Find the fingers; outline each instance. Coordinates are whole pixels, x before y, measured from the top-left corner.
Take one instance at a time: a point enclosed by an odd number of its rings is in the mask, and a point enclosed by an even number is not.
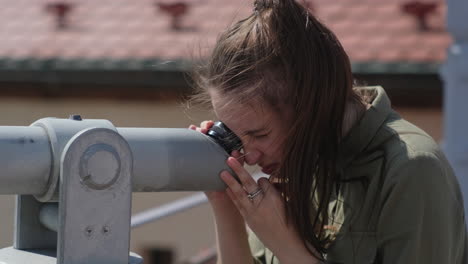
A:
[[[226,193],[236,207],[239,212],[244,219],[246,219],[247,215],[248,215],[247,212],[240,201],[238,200],[237,199],[236,195],[228,188],[226,191]]]
[[[223,171],[220,175],[221,179],[225,182],[228,187],[227,192],[228,195],[242,214],[246,211],[244,211],[247,207],[251,206],[250,200],[248,199],[246,191],[244,189],[228,171]]]
[[[264,193],[268,193],[267,192],[272,186],[270,182],[267,177],[263,177],[259,179],[258,179],[257,183],[260,188],[262,189]]]
[[[241,182],[242,185],[248,193],[250,193],[256,191],[258,187],[255,181],[238,160],[233,157],[229,157],[227,161],[228,166],[231,167],[231,168],[238,177]]]
[[[200,132],[204,134],[207,134],[209,130],[214,124],[215,123],[211,120],[207,120],[209,121],[203,121],[200,126],[201,127],[197,127],[196,125],[191,124],[189,127],[189,129],[194,130]]]
[[[243,166],[245,161],[244,158],[244,154],[242,153],[238,150],[234,150],[233,152],[232,150],[231,156],[235,158],[236,158],[237,161]]]
[[[261,177],[263,178],[258,179],[257,183],[262,190],[264,195],[269,197],[275,201],[281,203],[283,200],[282,195],[281,195],[279,190],[275,187],[274,183],[271,183],[269,179],[265,177]]]
[[[202,129],[206,129],[209,130],[214,124],[215,123],[211,120],[206,120],[208,121],[203,121],[200,126]]]

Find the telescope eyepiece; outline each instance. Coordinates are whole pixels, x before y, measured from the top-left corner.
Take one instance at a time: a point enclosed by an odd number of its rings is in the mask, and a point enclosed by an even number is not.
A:
[[[234,150],[238,150],[242,149],[242,143],[240,139],[223,123],[220,121],[218,121],[214,123],[214,124],[210,129],[207,134],[208,136],[212,138],[221,146],[224,148],[229,155]]]

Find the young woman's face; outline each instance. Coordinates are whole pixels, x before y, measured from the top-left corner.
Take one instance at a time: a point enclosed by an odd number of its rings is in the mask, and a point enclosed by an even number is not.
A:
[[[214,110],[219,120],[228,126],[241,140],[243,144],[243,152],[245,156],[245,162],[250,165],[259,165],[265,174],[274,174],[278,169],[282,158],[283,152],[282,145],[287,136],[287,133],[291,123],[291,116],[286,106],[278,110],[274,110],[261,100],[253,100],[247,104],[239,104],[233,103],[222,97],[214,91],[210,91],[211,98]]]

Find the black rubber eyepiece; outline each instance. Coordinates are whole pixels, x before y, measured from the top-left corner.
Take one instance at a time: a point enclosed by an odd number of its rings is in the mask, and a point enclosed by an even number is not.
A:
[[[242,149],[242,143],[240,139],[223,123],[220,121],[218,121],[214,123],[214,124],[210,129],[207,134],[209,136],[214,139],[217,143],[224,148],[229,155],[234,150],[238,150]]]

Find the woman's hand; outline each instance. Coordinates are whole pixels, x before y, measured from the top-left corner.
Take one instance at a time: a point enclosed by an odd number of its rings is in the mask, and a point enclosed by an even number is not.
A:
[[[218,263],[228,264],[247,263],[252,263],[252,256],[250,251],[246,229],[244,220],[235,206],[224,190],[222,191],[210,191],[205,192],[212,207],[216,226],[216,233],[218,252]],[[189,128],[200,132],[206,134],[213,125],[213,121],[203,121],[199,127],[192,125]],[[239,151],[234,151],[231,155],[239,160],[239,164],[243,164],[243,157]]]
[[[237,213],[237,210],[231,200],[226,194],[225,190],[220,191],[206,191],[205,194],[210,202],[210,203],[215,211],[215,215],[219,210],[235,210]],[[214,122],[210,120],[207,121],[203,121],[200,125],[200,128],[194,125],[190,125],[189,128],[190,129],[200,132],[206,135],[210,129],[214,124]],[[231,154],[234,158],[238,159],[238,160],[243,166],[244,162],[243,155],[238,150],[234,150]]]
[[[257,184],[253,178],[235,158],[231,157],[226,161],[239,178],[242,184],[239,184],[233,176],[227,171],[222,171],[221,176],[222,180],[228,185],[226,192],[250,228],[264,244],[268,248],[277,256],[282,263],[318,263],[318,260],[308,252],[292,224],[287,223],[286,219],[284,202],[280,194],[270,182],[267,178],[260,178]]]

